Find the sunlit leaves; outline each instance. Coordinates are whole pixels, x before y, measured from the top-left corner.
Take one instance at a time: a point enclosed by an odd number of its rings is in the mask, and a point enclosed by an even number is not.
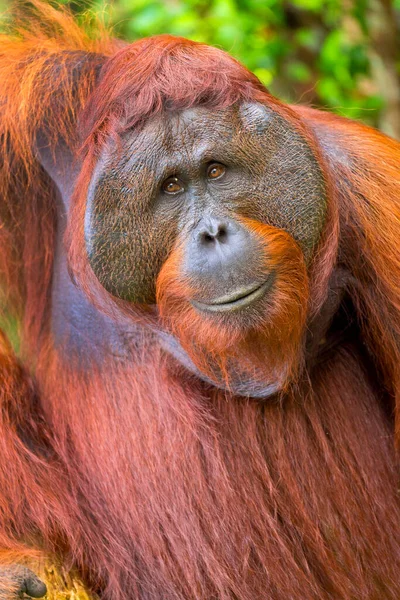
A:
[[[379,91],[375,89],[371,78],[369,26],[369,0],[254,0],[114,0],[107,7],[102,0],[55,0],[70,5],[75,12],[91,6],[93,10],[108,13],[117,35],[133,40],[142,37],[163,33],[169,33],[208,43],[224,49],[247,65],[271,91],[285,100],[309,102],[376,124],[382,102]],[[400,0],[392,0],[394,6],[400,13]]]

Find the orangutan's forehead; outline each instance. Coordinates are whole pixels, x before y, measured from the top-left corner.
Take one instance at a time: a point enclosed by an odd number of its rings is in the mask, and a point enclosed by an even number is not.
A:
[[[212,160],[223,160],[233,153],[238,159],[243,152],[247,156],[255,152],[259,158],[259,154],[256,150],[257,143],[248,124],[244,115],[239,107],[234,106],[219,110],[212,110],[200,107],[185,110],[175,114],[165,113],[158,115],[146,124],[139,133],[131,132],[124,137],[124,151],[126,156],[131,158],[131,167],[146,158],[147,167],[158,161],[160,157],[174,157],[174,161],[181,157],[184,161],[197,162]]]
[[[213,139],[221,139],[220,136],[224,139],[230,134],[231,138],[233,131],[237,128],[239,121],[239,113],[237,107],[231,107],[219,110],[212,110],[201,107],[188,109],[179,113],[169,115],[166,122],[165,131],[169,136],[179,138],[180,142],[187,143],[199,139],[211,137]]]

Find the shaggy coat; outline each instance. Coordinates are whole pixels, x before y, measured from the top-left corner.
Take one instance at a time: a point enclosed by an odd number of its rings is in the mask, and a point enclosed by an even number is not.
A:
[[[102,33],[97,37],[85,34],[67,15],[37,1],[28,23],[21,18],[9,34],[0,36],[0,265],[4,329],[0,339],[0,545],[5,563],[41,553],[57,555],[68,566],[77,568],[89,586],[110,600],[301,600],[398,600],[400,596],[400,551],[398,469],[395,439],[400,436],[400,420],[395,408],[400,390],[400,144],[369,128],[313,109],[283,105],[265,90],[256,77],[222,51],[178,38],[159,36],[124,46]],[[183,338],[187,316],[170,300],[183,294],[174,272],[177,254],[171,255],[156,281],[160,316],[107,296],[90,270],[84,248],[83,223],[87,187],[97,159],[106,141],[142,125],[156,114],[198,106],[215,110],[245,101],[258,101],[277,111],[305,135],[324,171],[328,193],[328,219],[312,264],[305,270],[298,248],[285,232],[277,232],[271,260],[286,259],[285,284],[275,299],[277,335],[271,335],[271,348],[278,353],[302,352],[301,368],[283,394],[267,402],[234,397],[197,379],[168,355],[151,332],[160,322]],[[86,338],[79,354],[70,353],[54,342],[52,315],[56,243],[61,224],[56,219],[57,191],[36,157],[37,137],[44,132],[54,154],[61,140],[75,153],[78,178],[65,238],[71,275],[97,309],[106,313],[122,328],[135,322],[136,334],[123,358],[105,340],[101,352]],[[199,320],[194,324],[204,353],[223,354],[224,340],[235,332],[210,330]],[[256,338],[239,338],[242,354],[252,353],[262,369]],[[313,333],[314,343],[293,349],[292,338],[305,329]],[[323,311],[337,301],[338,306],[327,337]],[[279,309],[284,295],[297,298],[290,318]],[[8,337],[10,321],[21,337],[17,348],[12,349]],[[335,298],[336,279],[345,282],[345,295]]]

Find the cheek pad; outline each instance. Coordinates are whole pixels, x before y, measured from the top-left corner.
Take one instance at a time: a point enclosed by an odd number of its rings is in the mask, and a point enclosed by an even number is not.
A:
[[[134,303],[152,304],[155,300],[155,283],[157,275],[166,257],[165,239],[168,232],[162,230],[168,227],[157,222],[152,211],[152,199],[154,195],[155,178],[153,170],[142,165],[127,178],[121,170],[114,169],[104,170],[97,168],[89,188],[85,219],[85,240],[90,266],[101,284],[112,295]]]
[[[248,144],[257,160],[261,157],[262,167],[258,172],[258,183],[254,197],[254,217],[263,222],[287,231],[300,245],[307,261],[311,258],[313,250],[318,242],[325,223],[327,211],[327,194],[322,170],[308,142],[296,128],[272,109],[258,104],[244,104],[240,110],[240,116],[243,124],[241,144]]]

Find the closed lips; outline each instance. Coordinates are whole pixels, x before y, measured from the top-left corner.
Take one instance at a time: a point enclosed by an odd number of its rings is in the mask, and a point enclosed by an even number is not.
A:
[[[261,284],[257,283],[245,288],[241,288],[233,293],[216,299],[206,303],[201,301],[195,300],[191,301],[192,305],[199,310],[211,312],[229,312],[238,310],[248,306],[263,296],[271,288],[274,278],[272,272],[268,277],[266,281]]]

